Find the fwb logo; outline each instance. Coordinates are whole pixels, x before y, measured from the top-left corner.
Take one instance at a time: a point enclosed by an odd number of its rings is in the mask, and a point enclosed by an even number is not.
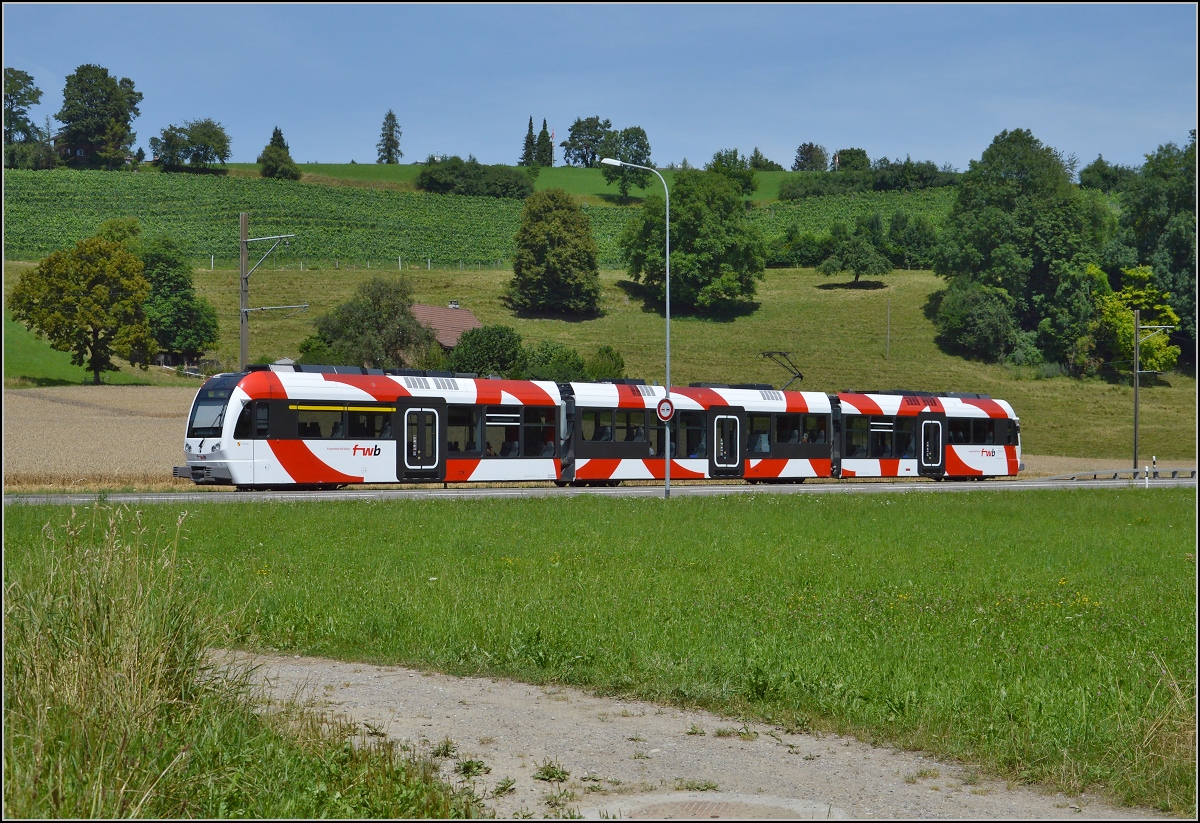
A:
[[[352,452],[352,456],[356,456],[361,453],[364,456],[378,456],[380,453],[380,447],[377,445],[373,446],[360,446],[356,444],[353,447]]]

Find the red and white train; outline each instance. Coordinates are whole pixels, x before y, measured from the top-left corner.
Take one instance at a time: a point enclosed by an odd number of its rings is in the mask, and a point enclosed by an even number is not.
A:
[[[666,388],[634,380],[560,384],[551,382],[486,379],[443,373],[351,367],[271,365],[210,378],[198,392],[188,419],[184,448],[187,462],[172,473],[200,484],[234,485],[240,488],[316,488],[379,483],[545,481],[576,485],[664,479],[666,431],[669,427],[672,479],[743,479],[749,482],[801,482],[806,478],[920,477],[957,479],[1014,476],[1021,469],[1020,424],[1009,403],[978,394],[900,392],[826,394],[778,390],[766,385],[699,384],[670,390],[676,413],[666,428],[655,412]]]

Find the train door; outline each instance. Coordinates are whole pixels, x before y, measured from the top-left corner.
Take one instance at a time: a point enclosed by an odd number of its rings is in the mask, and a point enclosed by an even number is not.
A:
[[[919,459],[918,472],[920,476],[940,477],[945,473],[945,414],[924,413],[918,416],[919,438]]]
[[[445,457],[443,445],[446,437],[446,411],[444,399],[436,398],[413,398],[410,402],[397,410],[399,439],[397,450],[397,477],[402,480],[442,480],[445,476]]]
[[[714,477],[742,477],[744,470],[743,432],[745,431],[745,410],[737,407],[710,407],[709,412],[708,438],[713,447],[709,451],[709,476]]]

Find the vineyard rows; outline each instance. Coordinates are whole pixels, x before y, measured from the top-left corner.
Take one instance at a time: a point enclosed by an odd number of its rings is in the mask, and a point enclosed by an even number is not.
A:
[[[136,216],[146,232],[164,231],[181,240],[196,259],[237,260],[238,212],[250,213],[250,237],[286,234],[297,235],[275,256],[278,263],[304,261],[360,266],[373,260],[378,267],[431,263],[436,267],[490,265],[509,260],[523,204],[519,201],[305,184],[265,179],[177,174],[6,170],[4,177],[4,216],[5,256],[9,259],[37,259],[93,234],[105,219]],[[886,220],[897,210],[928,214],[940,227],[952,201],[952,189],[932,189],[914,193],[873,192],[758,205],[748,215],[767,237],[782,235],[793,222],[802,230],[823,233],[836,221],[852,222],[857,215],[880,211]],[[621,263],[617,240],[634,209],[585,205],[605,268]],[[256,244],[251,251],[266,252],[266,244]]]

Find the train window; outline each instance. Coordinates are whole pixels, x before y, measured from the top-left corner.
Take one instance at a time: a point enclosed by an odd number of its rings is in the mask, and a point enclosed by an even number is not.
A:
[[[864,458],[868,456],[868,445],[870,426],[870,418],[863,416],[848,416],[846,420],[845,433],[845,446],[843,450],[843,457],[850,458]]]
[[[255,438],[267,438],[269,434],[269,404],[265,401],[261,401],[255,404]]]
[[[916,418],[906,417],[908,418],[896,418],[894,428],[894,449],[893,456],[899,458],[914,458],[916,454]]]
[[[545,407],[526,407],[524,411],[524,454],[529,457],[553,457],[555,452],[555,408]]]
[[[446,452],[461,452],[477,454],[483,451],[481,432],[482,413],[478,407],[464,406],[450,406],[447,411],[447,437]]]
[[[778,414],[776,418],[776,443],[801,443],[803,427],[802,415],[796,414]]]
[[[307,406],[302,405],[294,407],[298,413],[298,436],[303,439],[340,439],[343,435],[345,428],[343,417],[344,412],[342,408],[329,406]]]
[[[220,437],[226,408],[228,403],[227,392],[208,391],[201,394],[197,399],[193,407],[188,427],[187,437],[194,438]]]
[[[521,411],[520,407],[493,406],[487,408],[484,423],[484,457],[520,457],[520,437]]]
[[[768,454],[770,450],[770,436],[771,420],[770,415],[749,414],[747,418],[747,436],[746,453],[751,454]]]
[[[971,442],[974,444],[987,445],[991,445],[995,443],[995,421],[990,419],[985,420],[976,420],[972,421],[972,437]]]
[[[995,421],[996,429],[996,442],[1005,445],[1014,445],[1014,427],[1008,419]]]
[[[251,403],[247,402],[243,407],[236,423],[233,435],[236,440],[249,439],[251,430]]]
[[[650,456],[657,456],[661,457],[663,455],[662,446],[666,439],[665,432],[665,426],[661,423],[657,423],[649,430],[648,435],[650,450]]]
[[[609,410],[585,409],[580,413],[582,440],[593,441],[613,441],[613,412]]]
[[[646,412],[642,410],[615,410],[614,415],[614,437],[616,442],[645,442],[646,438],[645,432]]]
[[[391,418],[392,409],[381,409],[352,407],[348,410],[349,416],[349,432],[351,437],[373,439],[386,437],[383,433]],[[390,425],[388,431],[390,436]]]
[[[684,411],[678,413],[679,422],[675,432],[677,443],[681,444],[676,451],[690,458],[707,458],[707,416],[705,412],[699,411]]]
[[[952,419],[947,420],[949,431],[948,441],[950,445],[969,444],[971,441],[971,419]]]
[[[824,415],[810,415],[804,415],[804,428],[801,438],[801,442],[819,444],[827,443],[827,435],[828,417]]]
[[[887,417],[874,416],[869,419],[868,457],[876,459],[881,458],[887,459],[893,457],[894,422],[893,418]]]

